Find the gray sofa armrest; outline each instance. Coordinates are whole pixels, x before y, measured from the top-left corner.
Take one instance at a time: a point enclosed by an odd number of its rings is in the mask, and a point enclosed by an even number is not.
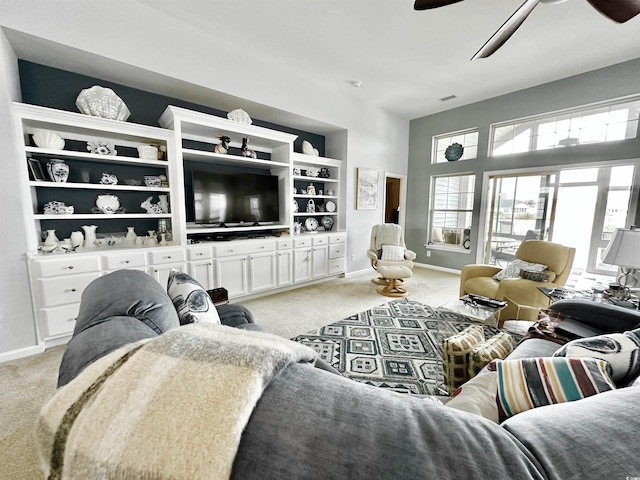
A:
[[[610,304],[593,302],[589,300],[579,299],[564,299],[554,303],[549,307],[550,309],[575,318],[586,324],[602,331],[602,333],[611,333],[628,331],[640,327],[640,311],[634,309],[626,308]]]
[[[249,324],[255,324],[255,322],[252,314],[245,306],[238,304],[226,304],[222,305],[217,305],[216,308],[222,324],[227,326],[236,327]]]

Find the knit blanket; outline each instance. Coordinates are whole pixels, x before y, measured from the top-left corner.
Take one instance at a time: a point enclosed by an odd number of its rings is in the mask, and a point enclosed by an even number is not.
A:
[[[198,323],[177,328],[154,338],[127,345],[95,361],[70,383],[59,389],[41,411],[36,430],[39,453],[46,479],[171,479],[208,480],[229,478],[242,433],[263,390],[277,374],[292,362],[314,362],[316,351],[299,343],[261,332],[255,332],[218,325]]]

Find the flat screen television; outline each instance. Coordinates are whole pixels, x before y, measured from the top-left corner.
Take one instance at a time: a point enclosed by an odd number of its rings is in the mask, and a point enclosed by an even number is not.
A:
[[[213,226],[227,227],[247,224],[254,225],[266,225],[279,222],[280,218],[279,209],[279,192],[278,177],[266,174],[242,173],[221,173],[196,170],[192,170],[192,179],[195,223]]]

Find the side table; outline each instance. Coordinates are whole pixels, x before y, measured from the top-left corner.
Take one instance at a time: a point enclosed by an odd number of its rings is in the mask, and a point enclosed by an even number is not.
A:
[[[445,309],[458,313],[480,323],[481,323],[496,327],[498,326],[498,313],[506,307],[499,307],[495,308],[479,305],[472,305],[464,301],[462,298],[451,301],[439,307]]]

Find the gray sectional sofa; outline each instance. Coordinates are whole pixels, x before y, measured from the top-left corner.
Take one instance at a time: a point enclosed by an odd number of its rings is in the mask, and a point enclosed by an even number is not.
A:
[[[235,409],[221,408],[234,393],[224,375],[212,374],[211,380],[200,381],[205,397],[190,389],[157,387],[164,373],[163,359],[151,362],[147,372],[130,366],[138,355],[158,353],[152,348],[164,338],[163,355],[173,358],[170,368],[185,361],[199,375],[214,362],[232,363],[228,354],[212,360],[205,341],[224,334],[239,344],[243,355],[264,338],[287,350],[289,342],[259,331],[231,332],[227,326],[180,326],[172,303],[164,290],[147,275],[134,271],[118,271],[95,280],[84,293],[76,331],[65,352],[60,369],[60,388],[41,414],[36,431],[44,470],[61,478],[142,478],[148,474],[144,449],[128,458],[125,450],[116,456],[105,436],[112,435],[127,443],[140,432],[126,410],[134,408],[130,391],[140,384],[152,385],[157,395],[142,414],[152,419],[139,428],[151,433],[136,441],[153,445],[154,478],[323,479],[578,479],[631,478],[640,476],[640,456],[638,450],[640,387],[630,386],[599,394],[578,401],[537,408],[518,414],[499,424],[482,417],[423,398],[391,392],[352,381],[324,368],[316,368],[312,353],[292,345],[289,357],[279,357],[275,368],[256,367],[264,381],[251,390],[254,402],[239,400],[248,410],[247,418],[235,419]],[[590,304],[588,317],[576,302],[558,302],[555,306],[606,331],[623,331],[638,327],[639,313]],[[525,340],[510,356],[514,358],[552,355],[559,345],[542,339]],[[219,307],[221,323],[247,330],[255,324],[250,313],[239,306]],[[230,421],[238,431],[237,443],[220,446],[210,431],[223,428]],[[173,405],[175,415],[199,427],[184,431],[163,404]],[[180,350],[192,348],[197,356],[184,359]],[[173,342],[166,339],[180,331],[189,332]],[[221,467],[216,460],[226,456],[232,464]],[[79,400],[91,396],[84,408]]]

